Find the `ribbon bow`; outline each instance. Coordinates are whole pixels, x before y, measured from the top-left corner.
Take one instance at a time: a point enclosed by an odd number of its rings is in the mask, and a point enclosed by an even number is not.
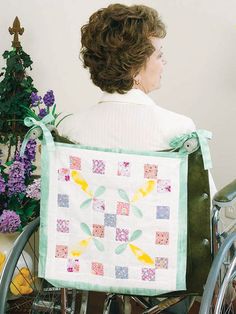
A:
[[[31,117],[27,117],[24,119],[24,123],[27,127],[31,127],[31,128],[26,134],[23,141],[20,152],[20,154],[21,158],[24,154],[26,146],[28,142],[32,137],[32,135],[33,131],[37,131],[39,132],[37,137],[41,135],[42,132],[43,134],[43,141],[46,143],[49,150],[54,150],[54,142],[51,133],[48,128],[47,125],[55,120],[54,116],[50,113],[49,114],[44,117],[44,118],[40,120],[36,120],[35,118]]]
[[[204,130],[200,129],[188,134],[184,134],[178,137],[176,137],[172,140],[171,141],[169,145],[175,150],[175,149],[179,149],[180,152],[188,152],[188,151],[185,146],[184,148],[184,143],[188,140],[195,139],[197,140],[199,145],[198,145],[190,152],[196,151],[200,145],[203,161],[205,171],[206,170],[212,168],[212,163],[209,146],[208,144],[208,140],[212,138],[212,133],[206,130]]]

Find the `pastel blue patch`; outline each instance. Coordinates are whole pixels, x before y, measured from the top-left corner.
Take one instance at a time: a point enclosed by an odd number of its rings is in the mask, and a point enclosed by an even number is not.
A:
[[[61,207],[69,208],[69,196],[66,194],[58,194],[58,206]]]
[[[104,225],[110,227],[116,227],[116,214],[105,214],[104,217]]]
[[[170,217],[170,210],[169,206],[157,206],[156,209],[156,219],[169,219]]]
[[[121,279],[128,279],[128,267],[116,266],[115,267],[115,274],[116,278]]]

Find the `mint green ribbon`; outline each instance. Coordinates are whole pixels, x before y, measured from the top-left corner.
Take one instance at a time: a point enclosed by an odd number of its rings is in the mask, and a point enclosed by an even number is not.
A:
[[[21,158],[23,156],[28,142],[31,138],[32,131],[36,129],[41,129],[43,133],[43,143],[47,145],[47,149],[51,151],[55,149],[53,138],[51,134],[51,133],[47,127],[47,124],[49,124],[55,120],[55,117],[50,113],[42,119],[40,120],[36,120],[35,118],[31,117],[27,117],[24,119],[24,123],[27,127],[31,127],[31,129],[27,132],[25,136],[21,147],[20,154]]]
[[[174,150],[179,149],[180,152],[187,152],[186,148],[184,147],[184,143],[188,140],[194,138],[198,140],[199,146],[193,151],[195,151],[200,147],[202,155],[204,167],[205,170],[212,168],[212,163],[210,151],[208,143],[208,140],[212,138],[212,133],[206,130],[201,129],[188,134],[184,134],[178,137],[175,137],[169,144]]]

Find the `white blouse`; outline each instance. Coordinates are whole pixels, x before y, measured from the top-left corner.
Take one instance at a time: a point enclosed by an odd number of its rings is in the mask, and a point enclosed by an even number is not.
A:
[[[168,149],[170,140],[174,137],[182,134],[191,132],[195,130],[195,126],[192,120],[185,116],[167,110],[157,105],[152,99],[139,89],[132,89],[125,94],[113,93],[115,94],[104,93],[100,101],[95,105],[84,112],[72,116],[63,121],[60,133],[66,136],[73,141],[78,142],[83,145],[95,146],[106,148],[122,148],[134,150],[148,150],[155,151]]]

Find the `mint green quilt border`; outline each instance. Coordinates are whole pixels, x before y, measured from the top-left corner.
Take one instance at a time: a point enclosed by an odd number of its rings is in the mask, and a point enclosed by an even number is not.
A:
[[[188,160],[187,156],[181,159],[180,172],[180,176],[179,205],[179,214],[178,219],[179,223],[178,230],[179,228],[179,233],[177,253],[177,263],[176,286],[176,290],[186,290],[186,278],[187,256],[187,186],[188,164]]]
[[[185,175],[180,175],[180,183],[179,222],[179,235],[177,253],[177,267],[176,290],[186,290],[186,282],[184,274],[186,274],[187,252],[187,171],[188,159],[186,153],[171,152],[161,151],[157,152],[153,151],[135,151],[123,149],[112,149],[100,148],[88,146],[55,142],[55,145],[59,147],[65,147],[76,148],[106,152],[111,152],[149,156],[160,156],[170,158],[180,157],[181,159],[180,173]],[[40,220],[40,238],[39,249],[40,253],[39,260],[39,277],[45,278],[45,271],[47,251],[47,221],[49,189],[49,178],[50,160],[49,153],[46,146],[43,144],[41,162],[42,172],[41,184],[42,188],[41,191],[42,195],[41,197]],[[169,291],[158,289],[150,289],[115,287],[105,286],[92,284],[81,282],[66,281],[54,279],[46,278],[47,280],[56,287],[61,288],[65,287],[85,290],[98,291],[103,291],[116,293],[151,296],[163,294],[171,291]]]
[[[41,188],[40,211],[40,226],[39,231],[40,229],[39,236],[39,268],[38,272],[39,277],[45,277],[46,262],[47,250],[47,214],[48,206],[49,198],[48,200],[49,194],[49,176],[50,162],[49,153],[44,144],[42,145],[41,156]]]

